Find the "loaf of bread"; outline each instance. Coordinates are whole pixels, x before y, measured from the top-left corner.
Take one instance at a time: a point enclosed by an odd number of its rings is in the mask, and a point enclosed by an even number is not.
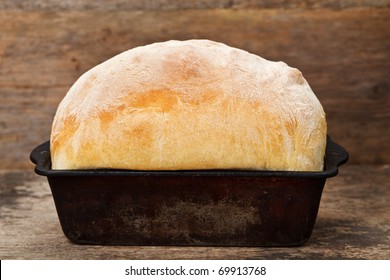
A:
[[[326,120],[322,106],[299,70],[292,68],[281,62],[272,62],[242,50],[230,47],[224,44],[206,40],[189,40],[157,43],[128,50],[100,64],[83,74],[70,89],[58,107],[53,123],[51,135],[51,151],[52,169],[94,169],[101,168],[139,170],[178,170],[223,169],[305,171],[318,171],[323,169],[326,140]]]

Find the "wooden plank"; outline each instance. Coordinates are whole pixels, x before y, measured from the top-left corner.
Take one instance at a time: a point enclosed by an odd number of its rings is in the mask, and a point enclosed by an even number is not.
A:
[[[304,1],[298,0],[275,0],[271,1],[257,0],[165,0],[152,0],[144,1],[132,0],[128,1],[124,0],[109,0],[105,1],[87,0],[74,0],[70,1],[48,0],[37,0],[33,1],[15,0],[4,0],[0,2],[0,9],[42,10],[134,10],[156,10],[161,11],[172,10],[195,9],[218,9],[222,8],[227,9],[259,8],[263,9],[276,8],[288,9],[292,8],[309,9],[318,9],[322,8],[341,9],[359,7],[390,7],[390,0],[378,0],[374,1],[370,0],[308,0]]]
[[[152,11],[94,11],[26,12],[9,10],[0,12],[0,153],[1,159],[0,168],[13,168],[32,167],[27,157],[32,148],[49,137],[51,122],[58,103],[75,80],[86,70],[120,52],[139,45],[172,39],[208,38],[250,51],[271,60],[282,60],[301,70],[324,106],[328,120],[329,134],[351,153],[351,163],[390,163],[390,131],[388,127],[390,116],[390,28],[390,8],[375,9],[367,8],[340,10],[256,10],[191,10],[156,12]]]
[[[300,247],[278,248],[212,247],[182,247],[98,246],[76,245],[68,241],[61,230],[49,187],[44,177],[37,176],[30,171],[0,171],[0,259],[7,259],[390,259],[390,242],[389,238],[390,226],[390,205],[388,201],[390,194],[390,166],[346,165],[341,168],[339,176],[328,180],[323,193],[316,224],[311,237],[305,245]]]

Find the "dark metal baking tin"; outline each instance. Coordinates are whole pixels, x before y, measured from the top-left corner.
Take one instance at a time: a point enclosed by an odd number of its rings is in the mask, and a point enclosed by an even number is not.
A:
[[[325,160],[325,169],[321,172],[246,171],[242,170],[147,171],[115,170],[108,169],[96,170],[51,170],[49,142],[44,143],[34,149],[31,154],[31,159],[36,165],[35,172],[48,178],[59,218],[65,236],[76,244],[136,245],[177,245],[200,246],[298,246],[307,241],[311,235],[315,222],[324,185],[327,178],[337,175],[339,165],[347,161],[348,153],[328,137]]]

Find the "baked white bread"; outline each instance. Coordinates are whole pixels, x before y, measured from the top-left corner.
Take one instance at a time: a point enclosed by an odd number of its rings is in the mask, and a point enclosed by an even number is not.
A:
[[[147,170],[230,169],[301,171],[321,171],[323,167],[326,139],[326,119],[322,106],[299,70],[291,68],[282,62],[272,62],[250,53],[208,40],[190,40],[186,41],[171,41],[139,47],[126,51],[89,70],[76,81],[60,104],[54,119],[51,135],[51,151],[52,169],[90,169],[101,168]]]

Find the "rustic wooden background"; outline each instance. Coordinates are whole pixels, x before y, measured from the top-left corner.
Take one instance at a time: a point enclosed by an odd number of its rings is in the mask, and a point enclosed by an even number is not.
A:
[[[238,0],[189,1],[157,0],[134,1],[116,0],[75,0],[71,1],[49,0],[24,1],[20,0],[0,0],[0,169],[30,168],[29,154],[33,147],[49,138],[51,123],[57,106],[69,88],[83,72],[118,53],[133,47],[159,41],[174,39],[207,38],[247,50],[271,60],[281,60],[301,70],[322,103],[327,114],[329,134],[350,152],[350,164],[389,164],[390,157],[390,0],[324,0],[318,1],[278,0],[274,1]]]

